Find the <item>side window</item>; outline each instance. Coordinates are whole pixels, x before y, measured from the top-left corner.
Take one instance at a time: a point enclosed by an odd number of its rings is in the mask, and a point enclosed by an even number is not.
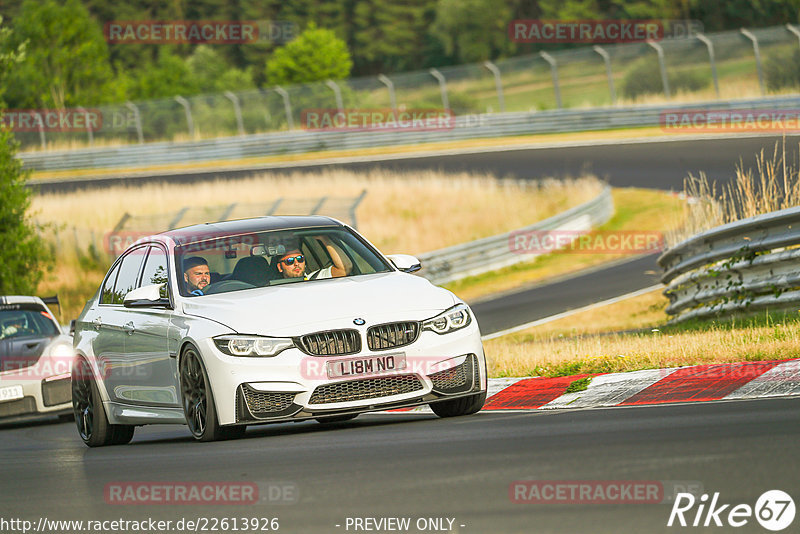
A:
[[[166,252],[161,247],[155,246],[151,246],[145,263],[140,286],[156,284],[164,284],[160,291],[161,298],[168,298],[168,277]]]
[[[113,294],[113,304],[123,304],[125,295],[137,287],[138,274],[145,255],[146,247],[140,247],[128,253],[122,260]]]
[[[104,284],[102,289],[101,294],[100,304],[110,304],[114,303],[114,287],[119,270],[120,263],[117,263],[113,269],[109,274]]]

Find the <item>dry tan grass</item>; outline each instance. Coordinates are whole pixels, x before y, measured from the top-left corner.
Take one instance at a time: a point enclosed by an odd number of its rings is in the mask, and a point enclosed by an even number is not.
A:
[[[73,193],[40,195],[34,198],[32,208],[35,217],[41,221],[63,223],[101,233],[111,230],[125,212],[140,215],[175,212],[184,206],[223,206],[234,202],[263,203],[267,207],[278,198],[356,197],[366,188],[367,194],[357,211],[360,232],[386,252],[420,253],[507,231],[527,225],[589,200],[600,192],[602,184],[594,178],[524,183],[513,181],[499,181],[488,175],[465,174],[445,175],[436,172],[402,173],[375,171],[364,175],[346,171],[325,171],[320,173],[295,173],[286,177],[267,174],[246,180],[206,182],[190,185],[164,184],[82,191]]]
[[[699,364],[795,358],[800,348],[800,333],[796,320],[760,326],[725,327],[713,324],[706,330],[674,330],[661,326],[665,319],[663,312],[666,300],[659,291],[584,312],[521,332],[484,342],[490,376],[548,376],[604,372],[618,372]],[[646,330],[640,333],[612,333],[633,328]]]

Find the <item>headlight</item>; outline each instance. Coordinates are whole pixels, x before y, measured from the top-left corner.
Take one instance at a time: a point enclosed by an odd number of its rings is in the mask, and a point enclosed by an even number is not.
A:
[[[423,330],[430,330],[438,334],[444,334],[458,330],[465,327],[471,323],[471,316],[467,304],[459,304],[436,316],[423,322]]]
[[[287,338],[274,338],[254,336],[227,335],[213,338],[215,344],[219,350],[228,355],[245,357],[250,356],[263,356],[270,357],[275,356],[284,350],[294,346],[293,341]]]
[[[50,350],[50,356],[57,358],[65,358],[63,359],[71,358],[75,353],[72,345],[64,343],[57,343],[52,346]]]

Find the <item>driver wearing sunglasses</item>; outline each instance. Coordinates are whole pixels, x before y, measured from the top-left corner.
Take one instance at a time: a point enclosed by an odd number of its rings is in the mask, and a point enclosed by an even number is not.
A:
[[[277,260],[277,268],[284,278],[302,278],[306,280],[320,279],[345,276],[349,273],[351,265],[349,261],[345,264],[340,255],[328,237],[320,237],[319,240],[325,247],[332,261],[332,265],[323,269],[320,269],[307,274],[305,257],[301,251],[296,248],[287,252]]]

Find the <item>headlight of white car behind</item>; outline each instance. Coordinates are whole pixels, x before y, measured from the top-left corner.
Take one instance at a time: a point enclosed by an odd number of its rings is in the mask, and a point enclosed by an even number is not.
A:
[[[463,328],[467,326],[471,323],[471,316],[468,306],[462,303],[455,306],[445,311],[434,317],[423,322],[423,329],[432,331],[438,334],[446,334]]]
[[[257,336],[226,335],[213,338],[218,349],[224,353],[232,356],[251,357],[263,356],[264,357],[270,357],[275,356],[284,350],[294,346],[292,339],[286,338],[273,338]]]

